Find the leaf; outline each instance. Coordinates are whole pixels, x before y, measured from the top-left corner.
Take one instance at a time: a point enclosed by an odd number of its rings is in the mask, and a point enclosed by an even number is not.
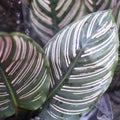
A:
[[[114,0],[98,0],[100,1],[92,0],[31,0],[31,3],[29,0],[29,6],[28,4],[29,12],[29,18],[30,24],[34,32],[38,34],[39,37],[35,38],[37,39],[39,38],[44,44],[58,32],[59,30],[67,25],[72,22],[78,20],[83,16],[88,14],[92,12],[108,9],[112,8],[116,5],[116,1]],[[25,1],[26,3],[26,0],[22,0]],[[32,35],[35,36],[35,34]],[[32,31],[31,34],[33,33]]]
[[[45,1],[41,0],[31,0],[29,10],[30,23],[32,27],[35,31],[40,37],[43,42],[45,43],[56,33],[62,28],[66,25],[77,19],[81,18],[82,15],[84,11],[84,6],[82,1],[80,0],[49,0]]]
[[[119,48],[119,54],[118,63],[114,76],[113,80],[108,90],[108,91],[113,93],[113,91],[118,90],[120,87],[119,79],[120,71],[120,46]],[[120,0],[117,0],[117,5],[113,10],[113,15],[115,19],[116,24],[117,24],[119,35],[119,42],[120,40]],[[116,99],[116,97],[113,98]]]
[[[106,90],[111,82],[118,59],[118,37],[117,28],[114,22],[113,17],[110,11],[104,11],[102,12],[98,12],[88,15],[84,17],[79,21],[77,21],[67,26],[56,35],[49,41],[45,47],[45,51],[49,60],[52,74],[52,78],[51,85],[52,89],[48,96],[47,103],[42,111],[40,115],[44,120],[78,120],[80,116],[84,115],[90,111],[96,103],[100,97]]]
[[[86,8],[89,14],[90,13],[98,11],[105,10],[112,8],[116,6],[117,2],[116,0],[84,0],[84,3]]]
[[[7,117],[14,114],[18,111],[16,111],[18,107],[30,110],[35,110],[39,108],[44,102],[46,99],[50,83],[50,79],[48,62],[46,58],[45,54],[40,46],[34,42],[33,41],[32,39],[22,34],[18,33],[13,33],[9,34],[5,33],[0,33],[0,117]]]

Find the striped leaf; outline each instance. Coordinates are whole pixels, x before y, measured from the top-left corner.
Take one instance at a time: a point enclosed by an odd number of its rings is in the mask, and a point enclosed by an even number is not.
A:
[[[102,11],[104,12],[99,12],[88,15],[84,17],[79,21],[77,21],[67,26],[56,35],[52,39],[52,40],[47,43],[45,47],[45,51],[49,60],[52,72],[51,91],[48,96],[48,100],[47,104],[43,110],[40,115],[44,120],[78,120],[80,116],[82,116],[89,112],[93,107],[100,97],[106,90],[111,82],[118,58],[118,35],[116,26],[113,20],[113,15],[112,17],[111,11]]]
[[[117,0],[84,0],[85,6],[88,12],[89,13],[98,11],[105,10],[112,8],[116,6]]]
[[[29,15],[30,23],[33,29],[39,36],[41,40],[44,44],[56,33],[62,28],[68,24],[76,20],[79,20],[81,17],[82,16],[92,12],[98,11],[111,8],[116,4],[115,0],[97,0],[99,1],[93,0],[32,0],[27,3],[28,4],[29,2]],[[26,1],[28,0],[23,0],[25,3],[26,5]],[[32,31],[31,34],[33,33]],[[34,37],[34,34],[33,35]]]
[[[48,62],[42,49],[30,38],[22,34],[16,33],[7,34],[5,33],[0,33],[0,117],[6,117],[12,115],[17,112],[17,107],[22,108],[30,110],[34,110],[39,108],[44,102],[46,99],[47,94],[50,84],[50,77],[48,69]]]
[[[29,12],[30,22],[32,26],[36,33],[40,36],[42,41],[45,43],[56,33],[63,27],[68,24],[74,20],[81,18],[82,15],[84,11],[84,6],[82,1],[80,0],[31,0],[30,4],[30,8]]]

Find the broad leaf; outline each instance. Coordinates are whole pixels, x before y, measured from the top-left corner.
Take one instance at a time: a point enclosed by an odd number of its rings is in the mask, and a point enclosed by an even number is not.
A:
[[[39,35],[44,43],[45,43],[56,33],[63,27],[71,22],[76,19],[79,19],[82,15],[84,7],[82,1],[80,0],[49,0],[45,1],[41,0],[31,0],[30,5],[29,15],[31,24],[33,28]]]
[[[0,33],[0,117],[4,117],[9,116],[17,112],[17,107],[18,107],[30,110],[34,110],[38,108],[43,104],[46,99],[46,98],[50,83],[50,77],[48,69],[48,62],[43,51],[39,46],[39,45],[35,43],[32,39],[22,34],[16,33],[6,34],[8,33]]]
[[[62,28],[68,24],[76,20],[79,20],[82,16],[87,14],[93,12],[100,10],[104,10],[106,9],[113,8],[116,3],[114,0],[98,0],[100,1],[92,0],[32,0],[27,3],[28,4],[29,2],[28,8],[29,6],[29,15],[30,23],[34,31],[39,35],[40,39],[43,43],[45,43],[56,33]],[[28,0],[23,0],[25,3],[26,5],[26,1]],[[33,33],[32,31],[31,34]],[[37,37],[36,39],[38,39]],[[34,34],[33,35],[34,37]]]
[[[104,12],[99,12],[88,15],[83,18],[79,21],[73,23],[66,27],[62,30],[49,41],[45,48],[46,53],[50,63],[52,75],[51,87],[52,87],[51,91],[48,97],[48,101],[46,106],[42,111],[40,115],[45,120],[78,120],[80,116],[82,116],[89,112],[93,107],[100,97],[106,90],[111,82],[118,58],[118,37],[117,28],[114,22],[113,17],[110,11],[102,11]]]

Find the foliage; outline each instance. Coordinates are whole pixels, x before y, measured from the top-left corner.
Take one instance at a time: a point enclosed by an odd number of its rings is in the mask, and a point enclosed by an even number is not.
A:
[[[90,13],[98,11],[103,10],[109,9],[114,7],[116,4],[115,0],[98,0],[100,1],[92,0],[49,0],[45,1],[39,0],[32,0],[28,3],[29,9],[29,13],[28,17],[30,18],[30,21],[29,21],[34,31],[39,35],[40,39],[44,44],[54,35],[62,28],[68,24],[72,22],[80,19],[81,17]]]
[[[118,37],[117,26],[119,28],[120,2],[119,0],[98,0],[100,1],[92,0],[31,0],[23,0],[23,4],[27,4],[28,10],[27,23],[32,30],[30,32],[31,35],[35,40],[39,38],[39,40],[45,45],[44,50],[35,42],[29,37],[20,33],[13,33],[9,34],[5,33],[0,33],[0,117],[6,117],[10,116],[14,114],[18,115],[18,108],[29,110],[35,110],[40,108],[40,112],[39,117],[45,120],[56,120],[54,119],[63,120],[78,120],[82,116],[86,114],[91,110],[102,95],[106,91],[112,80],[118,59]],[[99,12],[102,10],[109,9],[109,8],[113,9],[114,19],[110,10]],[[36,34],[38,38],[34,38],[34,34]],[[114,24],[116,20],[117,25]]]
[[[12,115],[16,113],[17,113],[17,109],[18,107],[26,109],[33,110],[37,109],[43,104],[46,99],[46,98],[50,83],[50,75],[48,69],[48,62],[45,56],[44,52],[40,46],[34,42],[33,41],[32,39],[24,35],[17,33],[5,34],[7,33],[0,33],[0,116],[3,117]]]
[[[55,120],[53,119],[64,120],[62,119],[68,120],[79,119],[79,115],[82,116],[92,109],[94,105],[98,100],[101,95],[105,92],[111,82],[114,70],[118,57],[118,53],[116,52],[118,48],[118,40],[116,28],[110,11],[106,11],[104,12],[99,12],[91,14],[72,24],[66,27],[51,39],[51,41],[46,44],[45,49],[48,59],[49,57],[50,67],[52,70],[52,77],[53,79],[52,84],[53,88],[49,94],[48,99],[52,97],[43,112],[42,117],[46,120]]]

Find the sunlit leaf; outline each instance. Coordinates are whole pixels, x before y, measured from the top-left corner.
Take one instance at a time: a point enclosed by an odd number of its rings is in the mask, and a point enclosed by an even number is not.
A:
[[[106,10],[112,8],[116,6],[117,0],[84,0],[85,8],[86,8],[88,13],[96,12],[97,11]]]
[[[83,16],[84,9],[84,5],[82,1],[80,0],[31,0],[29,10],[30,8],[29,12],[30,22],[33,28],[39,35],[43,42],[45,43],[56,33],[62,28],[66,25],[77,19],[81,18],[82,14]]]
[[[108,90],[108,91],[112,91],[113,92],[115,90],[120,88],[119,78],[120,70],[120,46],[119,48],[119,56],[118,63],[115,73],[113,80]],[[120,0],[117,0],[117,6],[114,8],[113,13],[115,20],[116,23],[119,31],[119,42],[120,40]],[[119,100],[119,96],[117,97],[116,98],[113,94],[114,97],[112,98],[115,98],[117,100],[118,97]]]

